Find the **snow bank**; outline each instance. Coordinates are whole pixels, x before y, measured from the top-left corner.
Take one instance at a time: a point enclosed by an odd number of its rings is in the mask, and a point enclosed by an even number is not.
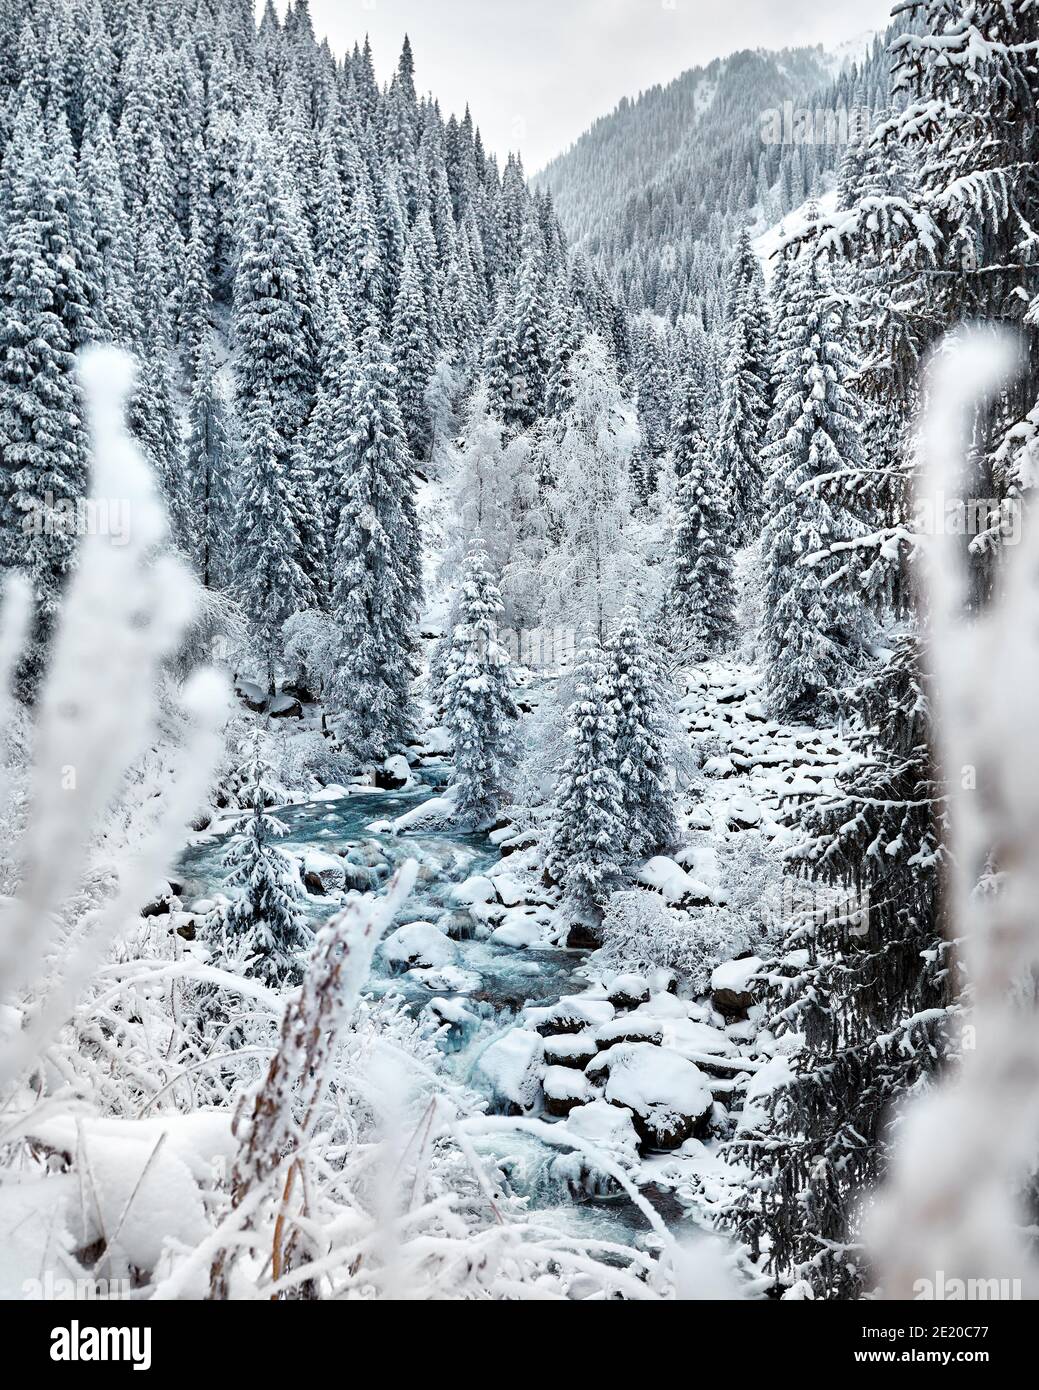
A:
[[[68,1204],[67,1223],[77,1248],[106,1237],[114,1271],[124,1263],[145,1271],[155,1270],[168,1240],[192,1247],[205,1238],[210,1229],[200,1183],[211,1177],[214,1159],[232,1162],[236,1149],[230,1127],[230,1110],[130,1120],[80,1118],[78,1129],[72,1118],[58,1117],[32,1126],[33,1138],[71,1155],[89,1198]]]

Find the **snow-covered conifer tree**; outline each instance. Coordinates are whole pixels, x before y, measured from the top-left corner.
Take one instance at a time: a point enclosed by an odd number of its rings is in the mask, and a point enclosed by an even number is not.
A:
[[[427,456],[431,440],[431,425],[426,400],[426,393],[433,367],[426,297],[423,288],[414,245],[410,245],[405,254],[397,301],[394,309],[391,339],[391,357],[396,370],[395,392],[411,450],[417,460]]]
[[[850,365],[832,305],[827,302],[821,270],[815,256],[807,251],[789,271],[780,312],[777,400],[766,457],[770,472],[766,500],[767,523],[763,539],[766,574],[764,627],[762,635],[769,700],[776,717],[808,716],[834,701],[853,676],[870,629],[868,612],[854,585],[853,549],[840,549],[865,530],[842,490],[845,473],[861,469],[858,407],[847,386]]]
[[[226,881],[228,888],[240,890],[224,912],[223,926],[229,938],[245,942],[254,956],[247,972],[273,988],[288,988],[298,985],[302,978],[305,954],[313,937],[298,906],[303,893],[295,866],[273,843],[287,832],[284,823],[267,811],[264,789],[259,781],[254,789],[253,810],[231,843],[222,863],[230,872]]]
[[[199,350],[189,409],[189,430],[186,445],[190,498],[191,553],[195,558],[203,585],[222,587],[231,572],[232,555],[229,540],[234,530],[234,506],[232,476],[235,459],[228,404],[221,391],[213,348],[205,342]]]
[[[504,608],[484,550],[473,546],[464,561],[456,610],[458,619],[451,636],[441,697],[454,751],[453,786],[456,798],[454,817],[459,823],[477,828],[492,822],[503,806],[508,772],[515,759],[516,720],[519,714],[511,693],[512,675],[509,654],[500,643],[498,629]]]
[[[328,691],[329,703],[338,716],[342,737],[361,760],[379,759],[406,742],[413,726],[411,682],[415,673],[412,654],[413,633],[422,591],[420,540],[415,505],[413,464],[393,389],[394,374],[376,327],[367,329],[354,376],[351,400],[352,428],[349,463],[342,481],[338,528],[332,556],[333,610],[341,632],[340,665]]]
[[[286,475],[286,456],[283,438],[275,426],[273,405],[267,397],[255,397],[250,416],[245,419],[241,468],[243,480],[237,504],[234,566],[235,590],[250,626],[258,668],[273,695],[281,649],[283,623],[293,614],[310,606],[311,587],[296,558],[300,548],[293,495]]]
[[[637,860],[672,848],[679,838],[675,809],[675,786],[674,751],[677,745],[678,725],[670,679],[631,611],[625,613],[608,646],[609,686],[615,708],[614,761],[621,793],[621,807],[625,828],[624,843],[627,857]]]
[[[712,453],[703,432],[703,402],[700,387],[691,373],[686,377],[673,445],[674,468],[678,479],[672,504],[670,543],[671,547],[672,581],[666,604],[668,622],[678,629],[671,634],[677,650],[688,648],[700,654],[715,651],[734,638],[736,620],[732,565],[732,524],[723,502]]]
[[[567,751],[554,796],[555,822],[545,868],[564,890],[564,909],[580,921],[596,924],[611,892],[619,886],[627,832],[623,810],[623,792],[617,770],[617,709],[607,656],[596,642],[585,648],[574,678],[574,697],[566,716]]]
[[[739,238],[729,279],[725,356],[716,463],[725,503],[733,522],[735,536],[746,543],[757,534],[761,519],[763,477],[762,454],[769,417],[770,381],[768,346],[771,332],[762,274],[745,228]]]

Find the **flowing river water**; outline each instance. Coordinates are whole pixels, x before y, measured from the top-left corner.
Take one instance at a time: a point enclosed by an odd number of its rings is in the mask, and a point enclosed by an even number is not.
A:
[[[450,901],[452,887],[496,862],[500,854],[485,836],[422,828],[398,834],[369,829],[372,823],[394,820],[434,793],[445,769],[426,769],[421,787],[394,792],[356,792],[335,800],[315,800],[283,807],[274,812],[288,829],[278,845],[302,858],[315,851],[331,854],[361,846],[368,858],[390,866],[412,857],[419,861],[422,876],[398,921],[439,921],[459,911]],[[588,985],[577,973],[586,953],[559,949],[519,949],[475,938],[457,940],[457,966],[468,976],[465,991],[431,988],[422,972],[393,973],[377,954],[369,986],[370,993],[402,995],[416,1014],[439,998],[464,1010],[465,1025],[453,1028],[441,1047],[445,1072],[495,1102],[476,1064],[484,1048],[511,1028],[524,1005],[552,1005],[565,995],[582,992]],[[543,1219],[557,1224],[563,1232],[628,1243],[649,1228],[644,1217],[625,1196],[575,1200],[575,1192],[553,1170],[558,1151],[525,1134],[498,1135],[476,1146],[478,1151],[502,1164],[510,1185]],[[227,874],[221,863],[231,831],[224,830],[201,839],[184,852],[179,867],[186,902],[222,891]],[[308,896],[304,909],[315,926],[335,911],[335,902]],[[657,1195],[656,1204],[670,1220],[682,1219],[674,1204]]]

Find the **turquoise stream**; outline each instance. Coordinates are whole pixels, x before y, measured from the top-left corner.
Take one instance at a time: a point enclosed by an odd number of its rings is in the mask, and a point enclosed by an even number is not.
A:
[[[371,831],[370,823],[398,818],[432,793],[428,784],[417,789],[397,792],[358,792],[334,801],[311,801],[280,808],[275,813],[288,829],[279,845],[301,856],[316,850],[331,854],[356,846],[368,846],[387,865],[417,857],[423,875],[398,921],[436,921],[456,910],[448,902],[452,886],[497,862],[498,852],[485,837],[438,829],[394,834]],[[456,1028],[443,1046],[445,1071],[479,1091],[485,1089],[473,1064],[488,1044],[514,1025],[515,1015],[527,1004],[545,1005],[587,987],[575,974],[584,954],[556,949],[516,949],[474,939],[458,941],[458,967],[479,976],[479,987],[462,994],[432,991],[418,975],[391,973],[378,954],[369,984],[371,994],[396,993],[418,1011],[436,997],[457,1000],[474,1019],[461,1034]],[[647,1228],[643,1216],[626,1200],[576,1201],[563,1180],[552,1175],[552,1165],[559,1152],[528,1136],[509,1134],[477,1146],[503,1164],[513,1186],[547,1219],[573,1234],[584,1230],[590,1237],[630,1242],[635,1233]],[[179,867],[186,903],[223,890],[226,873],[221,864],[230,832],[225,830],[197,842],[183,853]],[[332,902],[308,896],[305,909],[316,925],[335,909]],[[439,768],[423,774],[435,789]]]

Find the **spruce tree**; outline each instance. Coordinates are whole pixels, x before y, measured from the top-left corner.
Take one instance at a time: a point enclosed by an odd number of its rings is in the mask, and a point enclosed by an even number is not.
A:
[[[242,465],[243,482],[237,505],[235,536],[235,587],[254,641],[254,653],[270,693],[275,693],[283,624],[292,614],[309,606],[310,586],[296,558],[299,548],[294,502],[287,476],[287,460],[284,442],[275,424],[273,403],[265,396],[256,397],[244,422]]]
[[[352,385],[350,455],[340,497],[339,520],[332,561],[334,579],[333,612],[341,633],[339,664],[329,692],[329,703],[337,715],[342,738],[361,762],[380,759],[405,744],[413,729],[411,683],[415,674],[412,653],[413,632],[421,597],[421,550],[415,506],[413,465],[393,389],[393,373],[376,327],[366,332]]]
[[[853,678],[870,626],[868,613],[854,582],[853,541],[865,531],[843,490],[844,474],[862,466],[858,410],[847,384],[851,367],[815,255],[806,252],[789,271],[780,312],[777,400],[766,457],[770,473],[766,499],[767,524],[763,538],[765,584],[762,644],[766,665],[766,688],[773,713],[779,718],[806,717],[834,707],[840,691]]]
[[[673,580],[667,604],[667,620],[677,628],[672,637],[678,650],[691,649],[699,659],[724,649],[736,637],[736,615],[729,519],[722,503],[712,460],[705,449],[698,450],[676,489],[671,537]]]
[[[303,893],[293,863],[273,843],[288,831],[284,823],[267,811],[264,788],[258,780],[254,793],[253,811],[231,843],[222,863],[230,872],[226,881],[228,887],[241,890],[227,908],[223,926],[231,939],[245,940],[255,957],[246,972],[272,988],[293,988],[302,981],[304,957],[313,937],[298,906]]]
[[[410,244],[405,255],[400,287],[394,312],[391,340],[391,357],[396,370],[396,395],[411,452],[417,460],[426,458],[430,446],[432,431],[426,399],[426,392],[433,368],[426,299],[422,286],[415,248]]]
[[[222,587],[230,574],[232,555],[228,541],[234,530],[234,505],[232,489],[232,474],[235,461],[227,403],[221,391],[213,348],[204,343],[199,352],[189,408],[189,429],[186,446],[187,464],[189,482],[192,544],[191,549],[203,583],[208,587]]]
[[[252,399],[263,397],[270,401],[274,426],[288,450],[293,446],[313,404],[318,353],[315,317],[313,266],[305,236],[287,191],[278,160],[266,142],[260,141],[254,154],[252,172],[241,194],[239,225],[241,251],[234,282],[233,334],[240,409],[247,416]]]
[[[149,219],[139,238],[136,264],[139,302],[136,349],[139,363],[137,379],[130,410],[130,425],[155,470],[168,506],[172,533],[178,545],[187,548],[190,540],[188,489],[182,433],[177,413],[171,364],[172,328],[167,300],[163,287],[157,229]]]
[[[514,367],[511,392],[505,406],[505,422],[508,427],[520,430],[528,428],[543,414],[550,361],[549,350],[549,301],[547,293],[544,252],[535,223],[527,228],[523,257],[519,272],[513,309],[513,355]]]
[[[628,858],[638,860],[671,848],[679,841],[672,762],[677,739],[677,717],[670,680],[656,651],[650,646],[632,612],[626,612],[608,647],[609,683],[615,706],[614,761],[621,792],[621,809],[625,827],[624,845]]]
[[[442,691],[445,723],[450,732],[454,751],[453,787],[456,795],[455,820],[474,829],[492,823],[505,801],[508,771],[515,761],[516,722],[518,711],[511,693],[512,675],[508,653],[498,640],[498,628],[504,609],[485,551],[475,545],[466,556],[462,571],[456,623],[451,634]]]
[[[617,710],[606,654],[597,643],[585,648],[575,674],[574,698],[566,713],[567,752],[554,793],[554,828],[545,866],[550,876],[563,887],[563,910],[582,923],[597,925],[610,894],[620,885],[626,833],[623,809],[623,792],[618,775],[616,754]]]
[[[716,462],[717,472],[736,536],[745,543],[753,539],[759,530],[762,508],[763,467],[762,454],[770,410],[769,322],[762,275],[745,228],[739,239],[729,281],[728,294],[726,346]]]

